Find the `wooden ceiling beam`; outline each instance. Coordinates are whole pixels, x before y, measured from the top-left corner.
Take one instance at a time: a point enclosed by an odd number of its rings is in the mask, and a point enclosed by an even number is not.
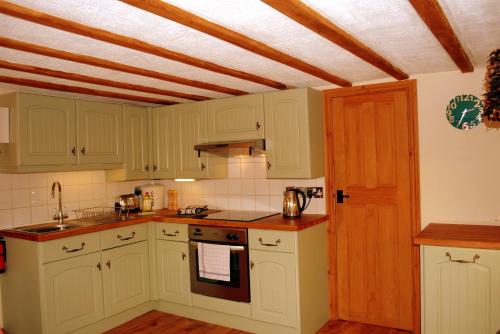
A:
[[[0,82],[19,85],[39,88],[60,91],[83,94],[127,100],[156,104],[169,105],[176,104],[178,102],[154,98],[132,95],[113,92],[93,89],[82,87],[58,84],[42,81],[12,77],[0,75]]]
[[[355,55],[386,73],[399,80],[409,79],[407,74],[384,58],[350,34],[336,25],[316,11],[299,0],[289,0],[285,1],[279,0],[260,0],[286,16],[318,34]]]
[[[352,86],[351,82],[348,81],[319,68],[271,47],[263,43],[237,32],[203,18],[180,8],[159,0],[120,0],[123,2],[186,26],[227,42],[267,58],[283,64],[327,81],[345,87]]]
[[[474,67],[470,59],[467,55],[454,31],[449,22],[442,8],[436,0],[409,0],[409,1],[418,14],[452,59],[463,73],[474,71]]]
[[[193,57],[148,43],[134,38],[118,34],[65,19],[59,17],[1,0],[0,1],[0,13],[61,30],[113,44],[172,60],[184,63],[193,66],[245,80],[278,89],[283,89],[287,87],[282,83],[255,75],[223,66],[204,60]]]
[[[111,61],[95,57],[73,53],[51,48],[7,38],[0,36],[0,46],[41,55],[75,62],[118,71],[139,75],[149,77],[156,79],[180,84],[231,95],[244,95],[249,93],[243,91],[208,83],[184,78],[163,73],[132,66]]]
[[[121,82],[104,79],[80,74],[67,72],[40,67],[30,65],[15,63],[3,60],[0,59],[0,68],[2,68],[29,73],[65,79],[69,80],[82,82],[118,88],[149,93],[176,97],[189,100],[200,101],[209,99],[209,97],[202,96],[182,93],[174,91],[161,89],[140,85]]]

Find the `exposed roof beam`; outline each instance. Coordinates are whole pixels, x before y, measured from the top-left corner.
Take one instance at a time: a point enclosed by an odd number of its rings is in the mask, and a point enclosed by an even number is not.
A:
[[[474,71],[473,65],[462,46],[459,40],[449,22],[444,12],[436,0],[409,0],[415,10],[444,48],[462,72],[470,72]]]
[[[159,72],[132,66],[111,61],[95,57],[73,53],[51,48],[7,38],[0,36],[0,46],[41,55],[67,60],[75,62],[109,69],[149,77],[161,80],[204,89],[232,95],[241,95],[248,94],[247,92],[217,85],[183,78]]]
[[[350,52],[369,63],[395,78],[400,80],[407,79],[408,75],[350,34],[333,23],[325,17],[299,0],[289,0],[285,1],[279,0],[260,0],[295,21]]]
[[[180,62],[207,70],[223,74],[264,85],[278,89],[283,89],[287,87],[282,83],[245,72],[233,69],[204,60],[193,57],[148,43],[137,39],[75,22],[8,2],[3,0],[0,0],[0,13],[43,25],[91,38],[113,44],[151,54],[168,59]]]
[[[45,89],[53,90],[76,93],[98,96],[121,99],[157,104],[170,105],[177,104],[177,102],[155,98],[146,97],[99,90],[75,86],[72,86],[47,82],[42,81],[4,76],[0,75],[0,82]]]
[[[210,99],[208,97],[183,93],[151,87],[115,81],[95,77],[74,73],[67,72],[24,64],[14,63],[0,59],[0,68],[8,69],[41,75],[48,76],[70,80],[94,84],[130,90],[155,94],[172,96],[184,99],[199,101]]]
[[[317,67],[273,48],[263,43],[205,19],[201,17],[165,2],[158,0],[120,0],[123,2],[186,26],[220,39],[252,52],[294,68],[301,71],[335,84],[346,87],[353,85],[348,81],[343,79]]]

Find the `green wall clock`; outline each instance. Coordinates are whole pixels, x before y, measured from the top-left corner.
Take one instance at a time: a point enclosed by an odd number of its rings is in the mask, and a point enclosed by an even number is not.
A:
[[[481,115],[483,111],[483,105],[480,99],[473,95],[469,94],[456,95],[452,100],[450,100],[446,108],[446,116],[450,124],[457,129],[468,130],[477,126],[481,121]]]

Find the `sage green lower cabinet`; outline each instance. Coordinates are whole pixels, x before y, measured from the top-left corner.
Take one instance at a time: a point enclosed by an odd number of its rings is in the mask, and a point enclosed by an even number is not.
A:
[[[158,293],[159,299],[186,305],[191,305],[190,276],[189,268],[188,243],[184,242],[161,240],[156,241],[158,281]]]
[[[101,259],[100,253],[93,253],[64,260],[57,261],[43,265],[42,271],[44,286],[47,333],[67,333],[98,321],[104,318],[103,295],[103,287],[101,273],[99,266]]]
[[[495,334],[500,332],[500,250],[494,250],[429,246],[423,246],[423,282],[422,286],[423,298],[422,312],[423,334]]]
[[[265,136],[266,143],[267,173],[267,178],[316,178],[324,176],[323,155],[323,104],[321,92],[308,88],[301,88],[268,93],[264,94]]]
[[[104,308],[106,318],[150,300],[150,286],[148,244],[146,240],[141,242],[135,243],[111,249],[102,252],[103,281]]]

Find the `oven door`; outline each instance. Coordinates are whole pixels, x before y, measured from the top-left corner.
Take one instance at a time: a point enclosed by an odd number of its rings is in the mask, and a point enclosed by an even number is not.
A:
[[[248,261],[248,245],[230,245],[230,281],[221,281],[199,277],[198,262],[198,242],[194,241],[189,241],[190,270],[191,292],[213,297],[243,302],[250,302],[249,282]]]

